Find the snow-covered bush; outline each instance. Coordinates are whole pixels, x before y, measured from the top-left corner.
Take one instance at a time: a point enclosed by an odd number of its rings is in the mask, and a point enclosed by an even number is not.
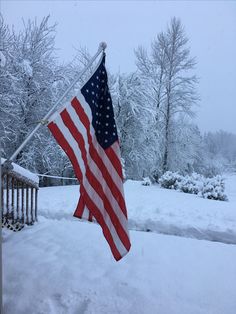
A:
[[[162,187],[170,189],[177,189],[177,187],[179,183],[182,179],[182,176],[180,175],[176,172],[167,171],[160,177],[159,181],[158,181],[161,186]]]
[[[168,171],[159,179],[159,183],[162,187],[170,189],[175,189],[181,191],[185,193],[195,194],[200,196],[204,198],[226,201],[227,197],[225,193],[225,186],[224,179],[219,175],[212,178],[206,178],[200,174],[194,173],[192,175],[182,176],[175,172]]]
[[[142,185],[146,186],[150,186],[151,185],[151,181],[149,177],[145,177],[144,179],[143,177]]]
[[[161,174],[159,169],[155,169],[151,172],[150,176],[152,183],[158,183],[159,181],[160,176],[161,178]]]
[[[181,176],[181,177],[176,187],[179,190],[185,192],[183,193],[198,194],[202,190],[204,183],[204,178],[202,175],[195,173],[191,174],[193,175]]]
[[[218,200],[227,201],[228,199],[225,193],[224,194],[225,186],[224,179],[220,176],[219,175],[212,178],[205,179],[205,180],[201,193],[202,197],[210,199]]]

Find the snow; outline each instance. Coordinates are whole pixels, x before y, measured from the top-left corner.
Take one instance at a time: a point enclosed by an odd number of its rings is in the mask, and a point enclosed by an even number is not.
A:
[[[21,65],[20,63],[23,72],[26,76],[31,77],[33,76],[33,69],[31,65],[31,62],[29,60],[25,59],[21,62]]]
[[[3,67],[1,68],[5,67],[6,63],[6,58],[2,51],[0,51],[0,67]]]
[[[130,230],[132,249],[119,263],[114,260],[98,225],[83,222],[71,217],[77,201],[79,186],[41,188],[39,192],[39,223],[14,234],[3,228],[3,290],[4,314],[82,314],[132,313],[145,314],[236,314],[236,245],[169,235],[158,234],[158,220],[167,230],[170,225],[180,229],[188,227],[222,231],[231,235],[236,223],[236,176],[228,176],[226,182],[226,191],[230,202],[202,199],[197,196],[160,188],[156,186],[143,186],[141,182],[127,181],[125,187],[128,211],[131,222],[130,227],[139,229],[148,228],[157,232],[143,232]],[[174,231],[169,227],[169,232]]]
[[[162,175],[158,181],[161,186],[162,187],[171,189],[175,189],[186,193],[195,194],[205,198],[217,200],[221,200],[226,201],[227,197],[224,192],[225,186],[223,177],[219,175],[215,176],[211,178],[206,178],[202,175],[195,173],[190,174],[192,175],[187,175],[183,176],[176,172],[167,171]]]
[[[228,176],[226,183],[226,191],[229,201],[218,201],[200,198],[199,196],[162,188],[156,185],[148,186],[144,186],[143,182],[127,180],[125,184],[125,193],[129,219],[129,224],[131,229],[144,231],[148,230],[162,233],[210,240],[236,244],[236,176]],[[79,196],[79,186],[71,186],[42,188],[39,195],[40,199],[40,212],[45,217],[55,219],[74,219],[71,214],[76,207]]]
[[[186,194],[182,192],[160,188],[156,186],[145,187],[137,182],[131,181],[127,181],[125,188],[127,199],[127,203],[129,214],[129,220],[132,227],[140,230],[144,230],[148,229],[162,233],[180,235],[202,239],[207,239],[216,241],[220,239],[224,242],[236,244],[236,193],[228,195],[230,199],[228,202],[203,199],[196,195]],[[236,185],[236,176],[233,177],[233,184]]]
[[[35,174],[24,168],[20,166],[15,163],[12,163],[13,167],[13,171],[17,173],[21,176],[28,179],[29,180],[37,184],[39,184],[39,177]],[[6,160],[5,158],[1,158],[1,164],[3,164]]]

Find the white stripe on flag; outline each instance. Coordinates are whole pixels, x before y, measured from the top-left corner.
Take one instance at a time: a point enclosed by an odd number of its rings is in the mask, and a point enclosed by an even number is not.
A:
[[[117,173],[113,166],[113,165],[110,160],[104,152],[103,148],[101,147],[97,141],[93,141],[95,142],[93,143],[95,148],[102,157],[103,161],[109,172],[113,180],[116,184],[118,186],[122,186],[122,191],[123,189],[123,182],[119,175]],[[79,101],[85,112],[89,120],[90,124],[90,132],[93,139],[96,135],[92,126],[92,114],[90,106],[89,106],[81,92],[79,91],[76,97]],[[120,159],[120,150],[118,142],[115,142],[112,146],[114,147],[114,151],[118,158]],[[81,122],[76,112],[75,120],[74,121],[78,124],[75,124],[80,126]]]
[[[94,189],[89,183],[85,174],[85,167],[78,144],[74,138],[70,131],[65,125],[60,115],[59,115],[54,122],[58,127],[63,134],[67,142],[74,152],[77,159],[77,162],[80,168],[83,175],[83,184],[87,192],[91,199],[95,202],[101,213],[104,218],[105,222],[109,229],[112,235],[113,240],[122,257],[127,251],[120,239],[108,214],[104,207],[103,201]],[[124,221],[124,217],[118,217],[125,230],[126,221]],[[71,108],[69,111],[69,106],[66,108],[67,112],[72,112],[70,111],[75,109]],[[83,124],[80,122],[78,130],[79,132]],[[88,215],[88,209],[87,212],[84,212],[83,217]],[[91,163],[94,167],[94,161],[91,158]],[[90,169],[94,174],[95,172],[91,168]],[[103,184],[106,185],[105,181],[103,181]],[[98,169],[97,167],[97,171],[101,171]]]

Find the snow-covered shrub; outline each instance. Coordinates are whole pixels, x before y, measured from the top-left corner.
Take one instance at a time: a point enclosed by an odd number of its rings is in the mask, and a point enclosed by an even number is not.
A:
[[[170,189],[176,189],[179,183],[182,179],[182,176],[180,175],[176,172],[167,171],[160,177],[159,182],[159,183],[161,186],[162,187]]]
[[[193,175],[182,176],[181,180],[179,180],[179,181],[176,187],[177,187],[177,189],[184,192],[184,193],[197,194],[202,190],[204,183],[204,178],[202,175],[195,173],[191,174]]]
[[[182,176],[175,172],[167,171],[159,180],[160,185],[165,188],[171,189],[175,189],[181,191],[185,193],[195,194],[200,196],[204,198],[226,201],[228,196],[224,193],[225,189],[225,185],[224,180],[220,175],[218,175],[212,178],[206,178],[200,174],[194,173],[192,175]]]
[[[152,182],[154,183],[158,183],[159,181],[159,179],[161,176],[159,169],[156,169],[152,171],[150,177]]]
[[[143,177],[142,185],[146,186],[150,186],[151,185],[151,181],[149,177],[145,177],[144,179]]]
[[[206,178],[201,192],[202,197],[205,198],[217,200],[227,201],[228,200],[226,194],[224,193],[225,187],[224,179],[220,176],[219,175],[212,178]]]

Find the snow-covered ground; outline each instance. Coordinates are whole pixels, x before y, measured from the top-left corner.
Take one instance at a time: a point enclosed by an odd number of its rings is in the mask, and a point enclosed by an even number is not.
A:
[[[209,239],[225,242],[236,243],[236,176],[227,176],[226,186],[229,202],[213,201],[171,190],[162,189],[157,186],[142,186],[140,182],[129,181],[124,184],[131,229],[156,231],[150,232],[131,231],[131,239],[132,247],[130,253],[119,262],[115,262],[98,225],[82,222],[72,217],[78,198],[79,186],[42,188],[39,194],[39,222],[32,227],[26,227],[21,232],[13,233],[3,229],[3,286],[4,314],[103,314],[108,313],[149,314],[236,314],[236,245],[161,234],[156,232]]]
[[[218,201],[205,199],[193,194],[187,194],[178,191],[161,188],[156,185],[148,186],[144,186],[138,181],[132,181],[130,180],[125,183],[125,193],[129,219],[129,225],[131,230],[152,231],[160,233],[217,241],[236,244],[236,175],[228,175],[226,182],[226,191],[229,201]],[[40,189],[39,212],[45,217],[55,219],[60,219],[64,218],[74,220],[72,213],[76,207],[79,196],[79,186],[62,186]]]

